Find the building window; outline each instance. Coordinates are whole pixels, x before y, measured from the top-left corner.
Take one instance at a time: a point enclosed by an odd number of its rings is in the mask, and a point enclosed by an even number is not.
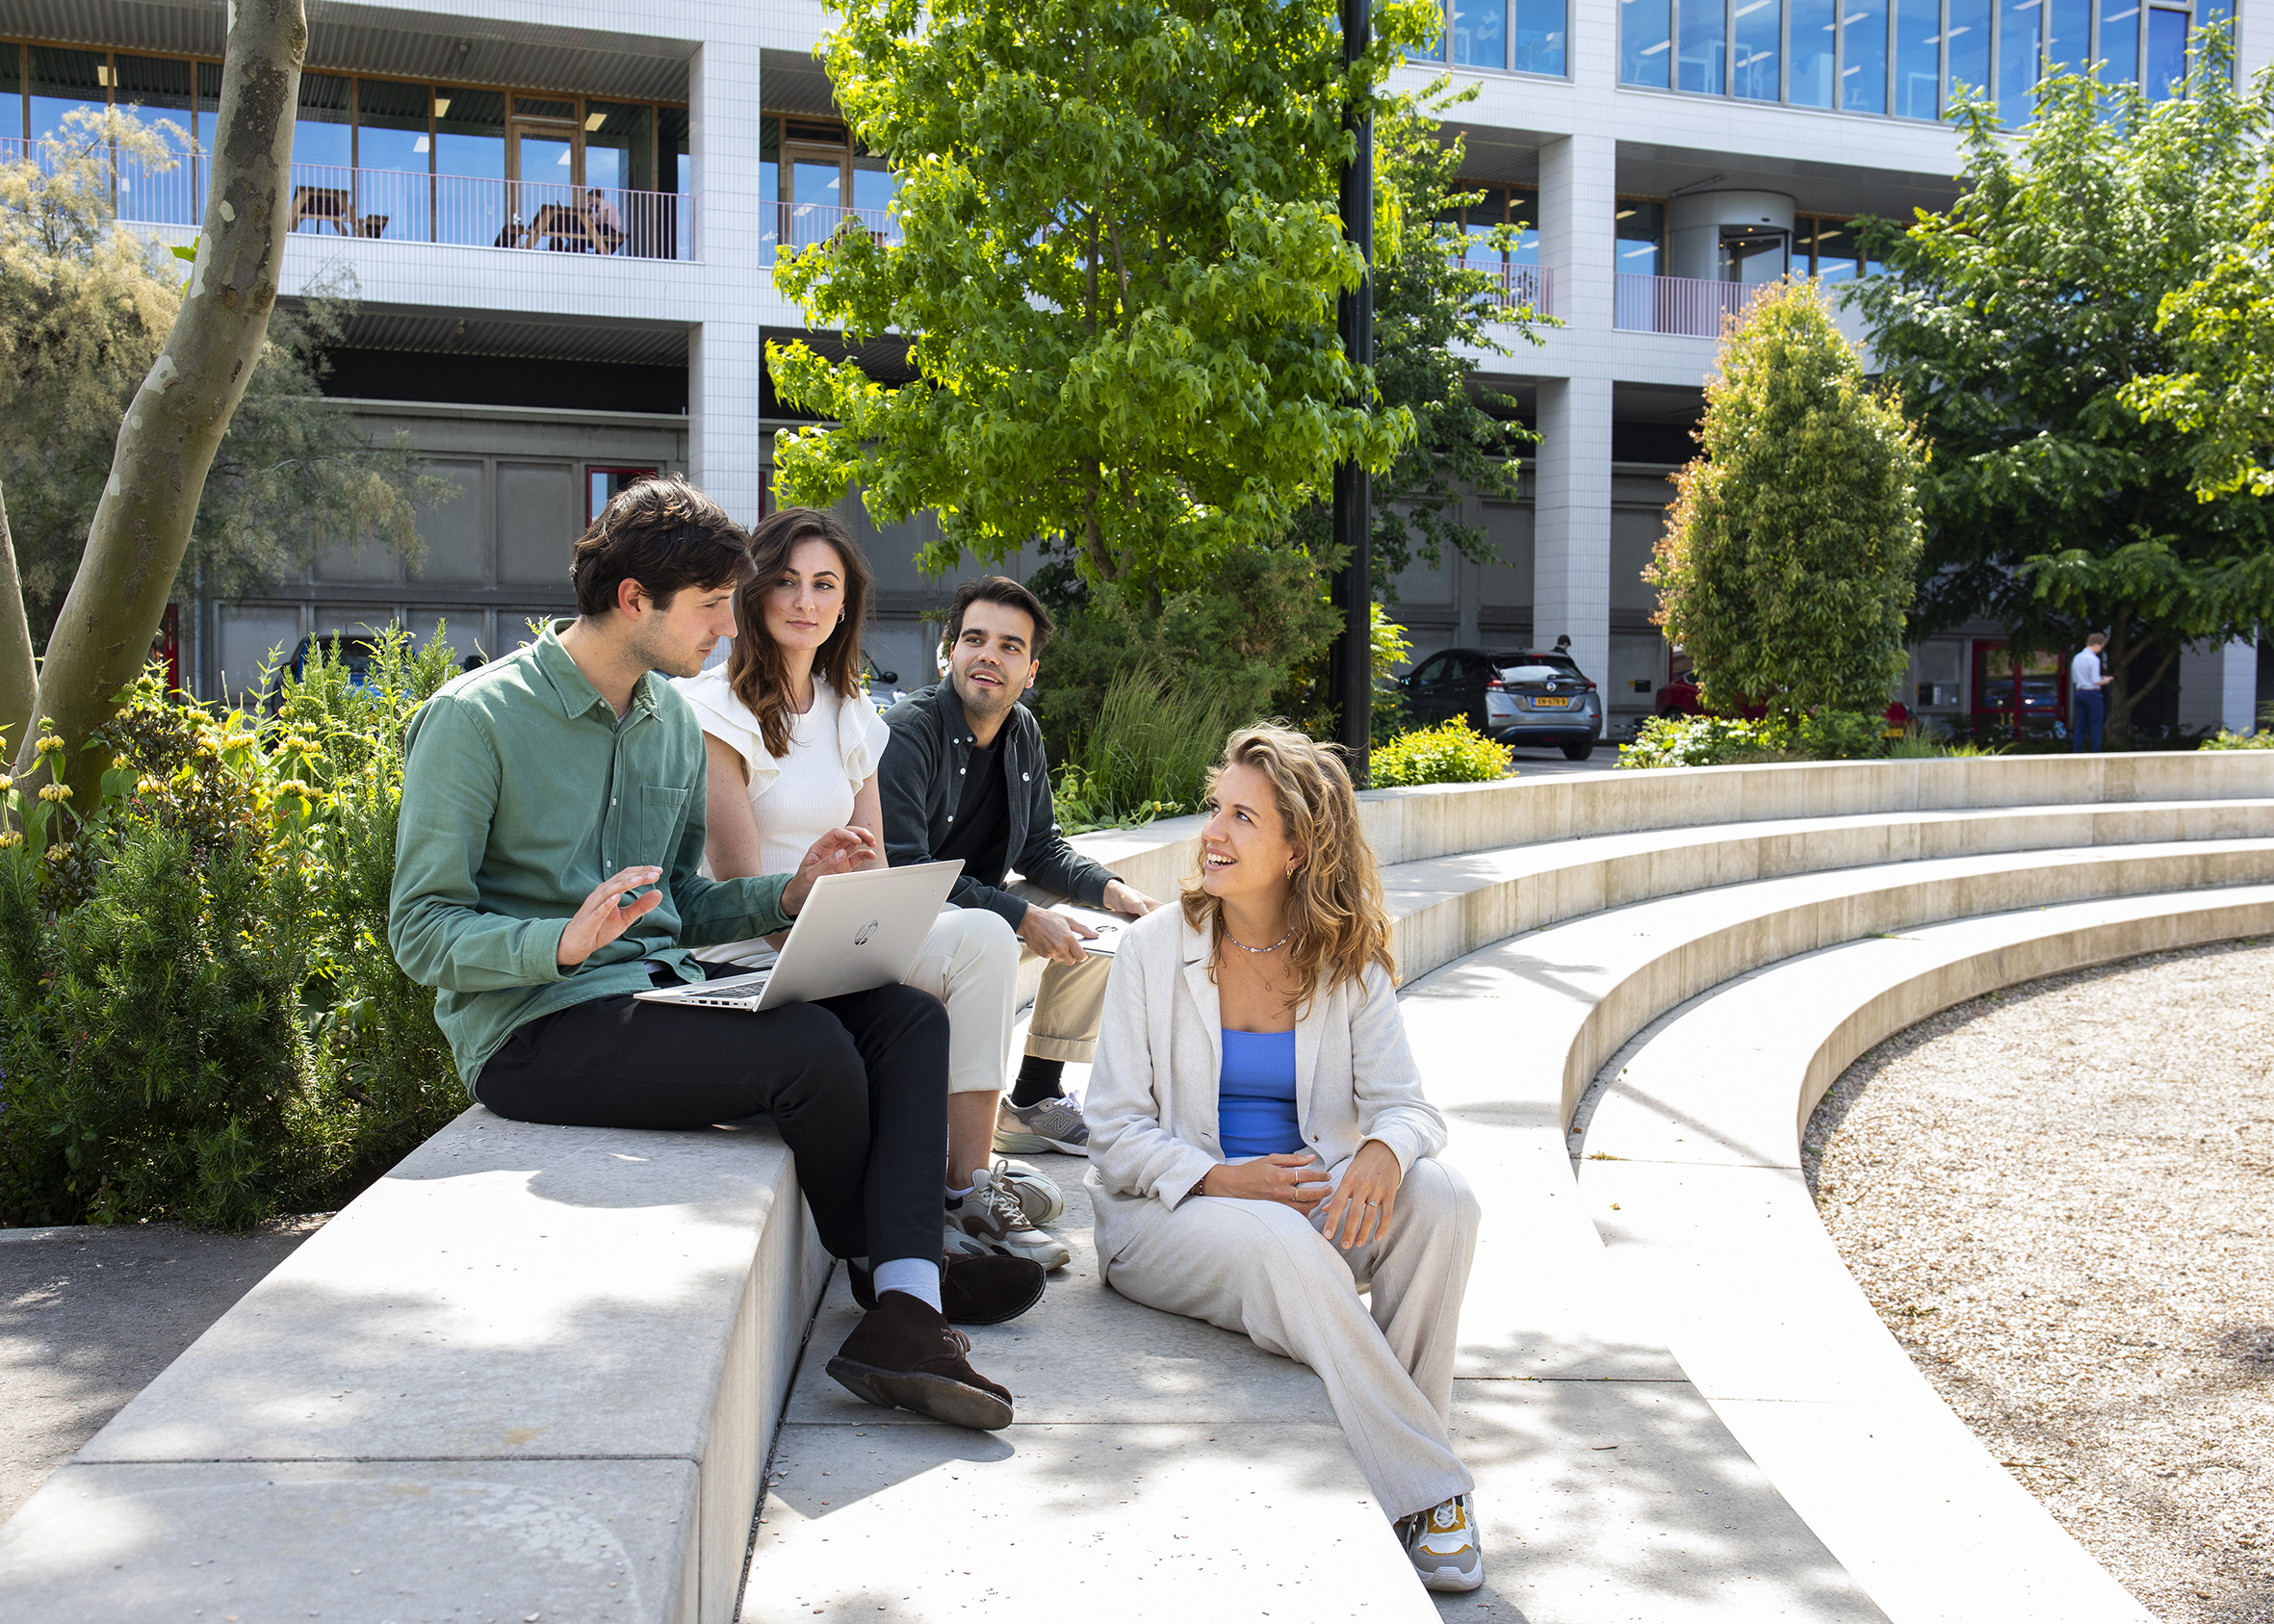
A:
[[[1425,50],[1407,52],[1408,60],[1445,62],[1456,66],[1565,77],[1568,0],[1445,0],[1438,34]]]
[[[1861,258],[1856,230],[1844,219],[1797,217],[1796,222],[1792,268],[1794,274],[1814,276],[1826,283],[1841,283],[1882,272],[1882,263]]]
[[[588,465],[586,471],[586,490],[585,524],[589,527],[615,495],[640,480],[657,477],[658,470],[652,467]]]
[[[1772,102],[1780,99],[1780,68],[1783,12],[1781,0],[1739,0],[1732,13],[1733,39],[1731,58],[1732,92],[1739,98]]]
[[[679,198],[692,191],[687,115],[684,108],[481,87],[441,86],[328,72],[302,74],[294,128],[293,230],[488,245],[540,246],[647,257],[683,257]],[[221,72],[219,62],[73,49],[0,39],[0,148],[55,134],[69,110],[114,105],[132,110],[179,151],[174,168],[159,171],[123,160],[116,173],[118,218],[133,223],[195,225],[202,210]]]
[[[1665,260],[1665,205],[1662,201],[1623,197],[1616,200],[1615,234],[1616,271],[1627,274],[1662,275]]]
[[[2141,84],[2152,101],[2166,99],[2186,75],[2192,33],[2200,27],[2233,24],[2233,0],[2205,0],[2143,8],[2138,0],[1620,0],[1619,78],[1625,86],[1927,120],[1947,114],[1961,91],[1994,91],[2004,124],[2015,127],[2032,116],[2037,85],[2047,72],[2076,72],[2097,60],[2108,84]]]

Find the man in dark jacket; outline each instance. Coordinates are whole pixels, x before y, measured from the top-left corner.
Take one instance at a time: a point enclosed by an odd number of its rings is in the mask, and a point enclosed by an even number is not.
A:
[[[1027,953],[1047,961],[1034,1008],[1024,1060],[1009,1102],[984,1093],[949,1095],[949,1164],[959,1177],[988,1164],[992,1152],[1087,1154],[1088,1128],[1061,1084],[1064,1063],[1091,1061],[1110,960],[1086,953],[1081,942],[1096,933],[1047,904],[1061,898],[1136,917],[1157,905],[1067,843],[1055,821],[1048,769],[1039,726],[1018,699],[1035,681],[1041,650],[1055,628],[1042,603],[1016,580],[995,576],[962,583],[953,599],[947,632],[948,680],[904,698],[884,716],[892,734],[879,771],[886,854],[892,865],[960,859],[966,865],[949,895],[952,905],[995,911],[1016,930]],[[1005,887],[1011,869],[1022,883]]]

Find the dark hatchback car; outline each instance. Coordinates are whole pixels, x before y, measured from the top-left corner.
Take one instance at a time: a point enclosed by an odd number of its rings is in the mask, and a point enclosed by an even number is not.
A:
[[[1567,654],[1541,651],[1449,649],[1430,657],[1399,682],[1416,722],[1426,727],[1462,716],[1479,732],[1506,745],[1560,748],[1568,760],[1587,760],[1604,732],[1604,713],[1596,684],[1585,677]]]

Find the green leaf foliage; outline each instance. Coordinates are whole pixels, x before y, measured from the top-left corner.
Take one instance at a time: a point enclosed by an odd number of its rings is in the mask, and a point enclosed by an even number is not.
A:
[[[1916,486],[1923,455],[1895,400],[1868,387],[1853,350],[1835,328],[1819,288],[1803,281],[1766,292],[1723,337],[1716,376],[1707,384],[1701,455],[1680,472],[1677,498],[1647,578],[1662,590],[1658,624],[1689,652],[1701,675],[1701,696],[1710,708],[1729,711],[1756,703],[1786,716],[1824,708],[1869,712],[1881,709],[1905,668],[1904,630],[1921,539]]]
[[[386,636],[362,683],[330,657],[311,661],[304,680],[282,679],[276,715],[222,715],[167,699],[153,672],[121,696],[118,713],[89,746],[109,756],[104,805],[50,820],[12,805],[22,791],[0,786],[29,838],[0,838],[0,1224],[60,1224],[172,1219],[224,1228],[341,1204],[463,1108],[465,1099],[432,1017],[434,994],[402,976],[385,943],[404,722],[453,669],[440,638],[415,656],[399,629]]]
[[[1508,749],[1477,733],[1464,718],[1457,717],[1433,728],[1403,733],[1370,750],[1370,787],[1405,786],[1430,784],[1489,782],[1506,775],[1511,759]]]
[[[1951,210],[1868,227],[1867,249],[1887,267],[1849,295],[1870,323],[1873,352],[1933,449],[1919,488],[1928,540],[1921,561],[1920,626],[1928,632],[1986,615],[2024,648],[2072,652],[2092,629],[2107,631],[2111,738],[2130,741],[2132,708],[2193,640],[2250,636],[2274,611],[2268,504],[2235,485],[2236,432],[2264,370],[2268,336],[2209,319],[2252,281],[2235,258],[2261,210],[2274,85],[2265,75],[2237,94],[2224,39],[2206,36],[2183,95],[2151,106],[2137,90],[2062,75],[2039,86],[2036,116],[2017,136],[2002,130],[1989,102],[1961,106],[1965,193]],[[2211,377],[2261,374],[2224,397]],[[2236,410],[2223,418],[2208,408],[2215,397]],[[2229,492],[2206,504],[2198,488]]]
[[[1351,144],[1346,109],[1386,110],[1381,87],[1401,52],[1434,28],[1433,10],[1413,0],[1378,9],[1378,37],[1358,65],[1346,70],[1332,11],[1247,1],[1135,7],[1107,0],[840,0],[840,22],[822,52],[852,134],[898,172],[898,245],[851,227],[778,264],[776,281],[819,326],[858,339],[893,330],[909,336],[916,379],[892,389],[801,344],[768,346],[768,365],[780,398],[837,424],[778,435],[776,489],[782,500],[827,506],[856,484],[880,524],[933,509],[942,528],[918,562],[943,573],[968,555],[993,562],[1040,538],[1066,538],[1086,579],[1166,593],[1190,584],[1235,547],[1279,541],[1346,459],[1384,471],[1414,430],[1408,412],[1373,410],[1374,381],[1353,371],[1334,333],[1336,298],[1358,284],[1363,263],[1339,229],[1336,185]],[[1395,215],[1377,223],[1385,249],[1395,251]]]

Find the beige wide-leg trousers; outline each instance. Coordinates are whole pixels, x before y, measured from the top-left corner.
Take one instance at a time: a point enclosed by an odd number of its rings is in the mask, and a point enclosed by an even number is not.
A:
[[[1459,1316],[1479,1227],[1480,1206],[1460,1173],[1434,1158],[1416,1160],[1398,1193],[1391,1221],[1370,1244],[1345,1252],[1294,1208],[1274,1202],[1196,1196],[1146,1224],[1137,1239],[1107,1263],[1107,1282],[1134,1301],[1246,1334],[1264,1350],[1299,1360],[1319,1374],[1358,1463],[1384,1512],[1394,1521],[1472,1489],[1474,1480],[1454,1454],[1448,1427]],[[1371,1313],[1359,1294],[1371,1282]],[[1348,1163],[1331,1170],[1337,1184]]]

